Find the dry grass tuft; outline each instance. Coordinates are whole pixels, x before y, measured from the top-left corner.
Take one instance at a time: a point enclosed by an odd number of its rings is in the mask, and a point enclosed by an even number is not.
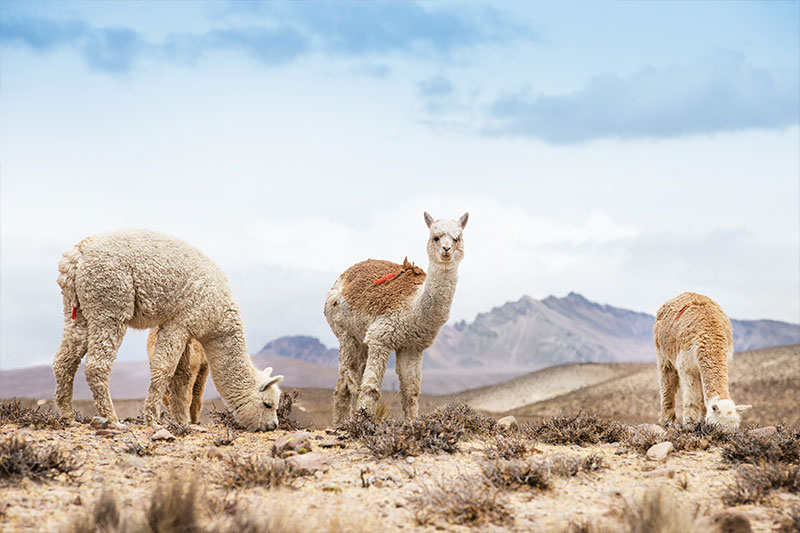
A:
[[[410,502],[414,507],[415,519],[419,525],[432,525],[441,520],[454,524],[468,525],[472,527],[490,523],[501,526],[507,526],[513,523],[513,517],[508,507],[506,498],[502,492],[492,485],[488,484],[483,477],[460,475],[447,482],[440,480],[432,488],[424,485],[422,493],[412,498]]]
[[[299,399],[300,395],[299,391],[293,390],[290,392],[282,392],[277,409],[278,427],[285,430],[295,430],[300,428],[296,421],[289,419],[292,412],[293,404]]]
[[[621,519],[622,531],[629,533],[693,533],[698,532],[702,529],[697,522],[697,511],[688,512],[685,502],[678,502],[662,489],[655,489],[647,492],[638,500],[628,505],[623,509]]]
[[[558,455],[551,457],[539,457],[527,460],[509,459],[497,459],[483,463],[482,468],[484,476],[494,485],[499,488],[509,489],[527,486],[533,488],[543,490],[550,488],[552,476],[572,477],[581,472],[595,472],[604,468],[603,457],[597,454],[591,454],[586,457]]]
[[[490,460],[499,459],[516,459],[524,457],[531,451],[528,445],[524,440],[517,437],[508,437],[500,435],[495,437],[490,446],[484,450],[485,457]]]
[[[735,505],[767,502],[771,493],[776,490],[784,490],[795,494],[800,493],[800,466],[780,463],[767,463],[762,466],[757,466],[750,464],[743,464],[737,469],[735,482],[723,496],[723,502],[727,505]]]
[[[678,424],[671,424],[666,427],[666,435],[647,429],[638,429],[629,432],[629,435],[625,442],[630,449],[644,452],[653,445],[665,441],[672,441],[675,451],[684,451],[707,450],[713,445],[721,445],[730,441],[733,434],[722,429],[715,425],[708,424],[703,421],[697,423],[684,425]]]
[[[723,447],[723,458],[731,464],[746,463],[756,465],[767,463],[800,463],[800,428],[787,429],[780,426],[776,435],[765,436],[753,435],[746,432],[736,432]]]
[[[289,463],[281,459],[276,459],[263,455],[236,455],[230,454],[227,459],[228,464],[225,473],[226,477],[223,483],[229,487],[253,487],[258,486],[272,488],[279,486],[292,486],[296,478],[297,474]]]
[[[62,429],[68,426],[67,422],[61,418],[58,414],[49,409],[45,410],[39,406],[32,408],[22,406],[21,401],[15,398],[8,402],[0,403],[0,428],[7,424],[14,424],[20,427],[31,427],[37,429]]]
[[[213,404],[212,407],[208,412],[209,417],[217,424],[232,430],[238,430],[243,429],[236,421],[232,413],[228,408],[223,406],[223,409],[218,409]]]
[[[602,442],[622,442],[628,437],[628,427],[616,421],[601,419],[593,415],[580,412],[573,416],[547,418],[529,423],[522,428],[525,435],[529,438],[549,444],[596,444]]]
[[[379,422],[376,418],[364,409],[359,409],[340,425],[337,429],[346,432],[349,437],[355,439],[360,439],[366,436],[374,435],[378,428]]]
[[[132,529],[123,522],[123,517],[116,499],[111,492],[104,492],[95,503],[91,510],[74,518],[63,529],[64,533],[121,533]]]
[[[800,504],[796,504],[784,511],[780,521],[779,530],[780,533],[795,533],[800,531]]]
[[[153,454],[153,451],[149,445],[142,446],[138,441],[132,441],[120,448],[121,453],[126,453],[137,456],[148,456]]]
[[[199,533],[205,530],[201,525],[204,521],[201,515],[201,505],[199,501],[199,488],[200,484],[197,480],[187,481],[180,479],[166,484],[157,486],[152,495],[144,515],[145,526],[144,531],[153,532],[168,532]]]
[[[232,445],[234,441],[239,435],[239,433],[231,430],[230,428],[226,428],[226,433],[223,435],[216,435],[214,439],[214,446],[225,446]]]
[[[421,416],[422,418],[435,421],[445,426],[460,430],[463,433],[468,435],[485,436],[495,434],[497,426],[496,420],[481,414],[477,412],[465,403],[461,402],[459,403],[450,403],[442,408],[438,408],[432,412]]]
[[[74,480],[74,474],[82,465],[71,452],[65,453],[55,446],[47,446],[37,447],[20,437],[13,436],[0,442],[0,479],[16,480],[25,477],[34,480],[52,479],[59,474],[65,474],[70,480]]]

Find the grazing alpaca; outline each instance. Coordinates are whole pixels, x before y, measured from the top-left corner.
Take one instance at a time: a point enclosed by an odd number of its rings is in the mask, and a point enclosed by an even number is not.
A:
[[[390,352],[396,351],[396,371],[399,377],[402,406],[405,417],[415,417],[418,412],[423,350],[432,345],[439,330],[447,322],[456,286],[458,266],[464,255],[462,232],[468,220],[468,213],[457,220],[435,220],[426,212],[424,218],[429,230],[427,249],[429,260],[428,274],[406,260],[402,265],[386,261],[368,260],[352,266],[341,275],[327,294],[324,313],[333,332],[339,340],[339,377],[333,397],[333,417],[336,424],[349,415],[353,398],[357,396],[357,408],[373,413],[380,395],[380,389]]]
[[[118,426],[118,421],[109,392],[109,375],[127,327],[142,329],[159,327],[153,356],[150,360],[151,379],[144,410],[146,423],[152,426],[157,425],[160,402],[190,339],[197,339],[202,345],[217,389],[239,424],[250,430],[269,430],[277,427],[277,412],[280,390],[276,384],[283,378],[259,371],[253,366],[247,351],[241,314],[224,275],[215,264],[198,250],[177,238],[145,230],[121,230],[88,238],[66,252],[60,262],[58,282],[62,289],[65,319],[62,341],[54,359],[53,368],[56,379],[55,399],[62,417],[70,422],[74,420],[72,401],[74,375],[83,356],[88,353],[85,367],[86,377],[99,415]]]
[[[728,318],[716,302],[703,295],[686,292],[666,302],[658,311],[654,328],[654,340],[657,352],[660,377],[661,407],[660,422],[664,424],[675,420],[675,398],[679,384],[683,387],[683,423],[694,422],[702,419],[730,430],[736,430],[741,422],[738,412],[747,409],[749,405],[736,406],[730,397],[728,386],[727,365],[733,354],[732,327]]]
[[[184,424],[192,423],[197,425],[202,407],[202,398],[209,370],[208,364],[201,344],[196,339],[191,339],[187,344],[172,378],[163,397],[163,402],[168,408],[170,414],[177,423]],[[159,328],[155,327],[149,330],[147,342],[148,358],[153,360]]]

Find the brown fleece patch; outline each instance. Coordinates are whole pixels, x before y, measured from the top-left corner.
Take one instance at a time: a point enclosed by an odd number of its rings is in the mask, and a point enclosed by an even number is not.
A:
[[[415,296],[420,286],[424,283],[426,276],[425,272],[405,258],[403,264],[399,264],[387,261],[370,259],[353,265],[342,274],[343,286],[342,294],[349,307],[356,311],[374,316],[383,315],[403,307]],[[376,285],[375,281],[400,270],[397,275]]]
[[[708,396],[718,395],[723,398],[729,398],[727,382],[727,359],[728,351],[733,348],[732,327],[729,319],[717,303],[704,295],[686,292],[666,302],[658,311],[654,328],[654,341],[656,348],[664,353],[674,365],[678,353],[688,350],[693,346],[697,346],[697,356],[702,378],[709,391]]]

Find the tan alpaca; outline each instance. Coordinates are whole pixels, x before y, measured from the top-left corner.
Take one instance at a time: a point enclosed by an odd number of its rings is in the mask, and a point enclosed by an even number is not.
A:
[[[658,310],[654,328],[654,341],[657,351],[660,380],[661,404],[660,423],[667,423],[675,420],[675,397],[680,384],[683,389],[683,423],[695,422],[704,418],[708,422],[730,429],[737,429],[740,423],[739,411],[747,409],[749,405],[736,406],[730,396],[728,387],[727,364],[734,354],[731,322],[717,303],[703,295],[687,292],[668,301]]]
[[[163,397],[163,402],[168,408],[170,414],[176,422],[197,424],[199,420],[199,414],[202,407],[202,398],[209,369],[202,346],[197,340],[191,339],[187,343],[174,374],[169,383]],[[148,358],[153,359],[159,328],[155,327],[149,330],[147,342]]]

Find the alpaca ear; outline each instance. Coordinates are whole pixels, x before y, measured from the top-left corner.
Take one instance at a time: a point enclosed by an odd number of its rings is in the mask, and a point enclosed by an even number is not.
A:
[[[469,217],[469,213],[467,211],[458,221],[458,223],[461,228],[464,229],[467,223]]]
[[[737,412],[745,411],[746,410],[751,408],[753,406],[749,405],[736,405],[735,408]]]
[[[272,367],[266,367],[262,372],[263,375],[268,378],[271,374],[273,369]]]
[[[424,212],[424,219],[426,223],[426,224],[430,229],[430,226],[434,223],[434,219],[433,218],[428,212]]]
[[[277,376],[273,376],[268,379],[261,384],[258,388],[259,392],[263,392],[267,390],[271,386],[283,380],[285,376],[279,375]]]

